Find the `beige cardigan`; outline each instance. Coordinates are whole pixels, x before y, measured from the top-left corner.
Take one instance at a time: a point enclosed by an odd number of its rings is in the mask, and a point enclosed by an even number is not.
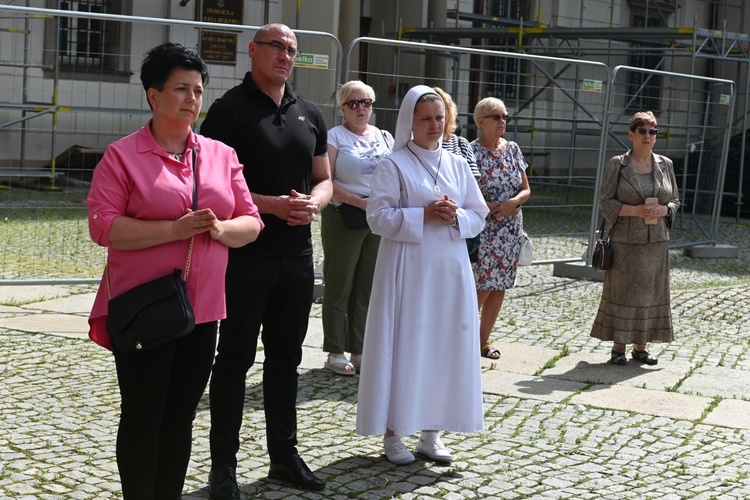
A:
[[[637,174],[631,166],[630,151],[625,154],[613,157],[605,164],[598,205],[608,223],[610,239],[616,242],[636,244],[643,244],[669,240],[669,229],[680,206],[677,183],[672,162],[669,158],[652,153],[653,163],[654,192],[642,192],[636,178]],[[658,203],[667,206],[669,211],[668,216],[659,218],[655,225],[646,225],[641,217],[619,217],[618,213],[623,205],[639,205],[645,203],[645,198],[654,196],[658,197]]]

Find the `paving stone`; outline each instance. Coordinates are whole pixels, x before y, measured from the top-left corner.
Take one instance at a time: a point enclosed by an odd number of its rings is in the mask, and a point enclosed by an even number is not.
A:
[[[485,358],[481,358],[483,369],[486,369],[492,366],[502,371],[523,374],[532,375],[541,370],[546,362],[558,355],[558,351],[556,350],[543,347],[527,345],[515,342],[496,342],[493,344],[501,353],[501,357],[496,360]]]
[[[589,353],[575,353],[558,360],[553,367],[546,369],[542,374],[546,377],[554,377],[582,382],[609,385],[617,384],[623,386],[646,388],[660,391],[675,386],[689,373],[691,368],[690,364],[676,361],[668,362],[662,360],[658,366],[647,366],[629,359],[628,365],[622,366],[616,366],[608,363],[609,355],[596,357]]]
[[[728,398],[739,399],[750,394],[750,372],[745,370],[720,366],[704,367],[697,368],[681,385],[678,391],[688,394],[697,394],[710,397],[720,396],[723,398]],[[726,382],[731,380],[731,384]]]
[[[632,363],[620,368],[606,364],[611,346],[588,335],[602,285],[551,276],[551,265],[520,269],[516,288],[509,290],[491,340],[503,352],[500,361],[482,359],[486,431],[469,434],[443,433],[443,439],[457,457],[449,468],[421,462],[399,468],[383,458],[381,438],[354,435],[358,377],[338,377],[323,369],[321,305],[313,305],[300,371],[298,448],[312,469],[330,484],[323,493],[302,492],[266,478],[268,466],[261,388],[263,349],[248,376],[238,475],[243,493],[249,498],[413,498],[666,499],[671,498],[750,499],[750,401],[750,314],[745,313],[750,297],[750,228],[721,229],[719,237],[737,246],[741,257],[735,261],[694,260],[672,251],[672,297],[676,342],[649,347],[661,360],[655,368]],[[121,496],[114,449],[120,400],[112,356],[86,339],[87,301],[92,300],[92,287],[0,287],[0,450],[0,499],[109,499]],[[194,446],[184,490],[185,499],[207,499],[209,413],[205,396],[194,420]],[[416,435],[404,439],[413,448]]]
[[[716,407],[707,415],[703,421],[705,424],[722,426],[743,429],[750,429],[750,402],[742,400],[735,400],[729,399],[720,401]]]
[[[47,333],[55,335],[66,336],[74,338],[86,339],[88,336],[88,322],[86,316],[71,314],[46,313],[48,314],[41,314],[15,315],[11,317],[0,318],[0,328],[4,328],[26,332],[41,333]]]
[[[547,401],[560,401],[571,396],[584,387],[586,383],[558,379],[553,377],[539,377],[496,370],[483,371],[483,392],[536,399]]]
[[[678,419],[698,420],[701,416],[703,411],[708,409],[711,399],[697,396],[689,396],[677,393],[650,391],[649,390],[618,386],[595,386],[588,390],[571,398],[572,403],[593,405],[635,412],[650,415],[661,416]]]

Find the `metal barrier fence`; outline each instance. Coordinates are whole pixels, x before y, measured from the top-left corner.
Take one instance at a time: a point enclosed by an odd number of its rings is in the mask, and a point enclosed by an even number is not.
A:
[[[602,124],[606,111],[606,88],[602,84],[611,80],[609,68],[601,62],[522,54],[476,48],[368,38],[358,38],[349,45],[344,63],[346,79],[364,79],[379,92],[374,111],[379,126],[394,131],[400,96],[407,87],[424,82],[423,69],[430,57],[447,61],[446,78],[436,84],[450,93],[458,108],[463,136],[470,140],[478,135],[473,119],[473,106],[483,96],[481,88],[490,88],[503,94],[489,94],[503,100],[511,117],[504,138],[518,143],[529,165],[527,172],[533,195],[524,206],[524,225],[535,245],[535,264],[582,261],[589,237],[589,215],[594,204],[594,186],[598,167],[599,139],[603,132]],[[367,54],[368,65],[376,71],[362,72],[350,68],[351,55],[356,49]],[[489,83],[494,74],[480,68],[507,68],[501,75],[508,84],[504,86]],[[471,91],[480,87],[479,96]]]
[[[612,74],[607,66],[598,62],[538,56],[464,47],[368,38],[358,38],[349,45],[344,63],[344,79],[362,78],[377,90],[386,89],[386,99],[378,97],[375,110],[378,126],[394,130],[400,95],[413,84],[424,83],[424,70],[430,57],[440,57],[452,64],[444,73],[449,76],[436,83],[451,94],[458,107],[465,135],[471,140],[476,133],[472,118],[473,104],[485,95],[472,95],[471,88],[490,89],[503,99],[511,117],[504,137],[518,143],[530,166],[528,172],[533,195],[524,207],[524,224],[535,245],[535,264],[589,262],[598,222],[597,196],[601,172],[606,160],[630,149],[626,126],[633,113],[641,110],[647,85],[634,85],[634,74],[647,73],[640,81],[661,77],[662,96],[651,96],[661,131],[655,152],[674,158],[684,204],[678,224],[673,231],[673,249],[714,242],[721,202],[722,187],[735,90],[733,81],[620,66]],[[365,72],[350,69],[350,62],[355,49],[365,53],[371,71]],[[493,74],[482,68],[506,68]],[[508,84],[504,86],[496,84],[498,75]]]
[[[88,239],[85,202],[91,172],[107,144],[141,127],[150,115],[137,74],[143,52],[165,39],[198,48],[204,30],[237,36],[237,64],[209,64],[211,79],[204,95],[204,111],[224,92],[238,83],[250,66],[244,50],[257,27],[16,7],[0,5],[0,85],[4,90],[0,103],[0,162],[0,244],[0,282],[95,281],[101,273],[106,252]],[[301,52],[311,56],[312,65],[298,64],[291,79],[295,89],[317,102],[331,127],[339,122],[334,97],[337,83],[359,77],[374,87],[378,95],[374,113],[378,126],[394,132],[401,97],[411,85],[425,83],[426,68],[438,67],[441,77],[430,81],[451,93],[458,106],[463,135],[473,140],[477,133],[471,117],[474,103],[486,94],[502,98],[512,116],[505,138],[518,142],[530,165],[531,199],[524,208],[525,224],[537,248],[535,264],[587,261],[597,223],[596,197],[600,172],[606,158],[628,150],[626,123],[643,88],[632,85],[627,75],[644,70],[619,66],[614,73],[603,63],[470,48],[370,38],[354,39],[344,56],[338,40],[329,33],[296,31]],[[649,70],[663,79],[657,113],[661,130],[656,150],[675,159],[685,203],[673,235],[674,247],[715,241],[731,116],[734,87],[731,81]],[[65,19],[109,22],[111,31],[120,35],[123,49],[107,52],[113,68],[93,74],[73,71],[62,72],[55,59],[61,52],[49,35]],[[367,60],[367,73],[350,69],[355,53],[359,61]],[[13,175],[17,169],[47,175]]]
[[[601,136],[599,164],[603,166],[606,160],[629,149],[628,128],[633,100],[639,97],[640,87],[633,91],[633,74],[662,79],[666,95],[661,97],[661,105],[657,117],[659,131],[654,151],[672,159],[679,187],[681,207],[671,233],[673,237],[671,248],[681,248],[705,244],[716,244],[723,191],[736,90],[734,82],[730,80],[623,66],[618,66],[613,71],[611,83],[607,90],[607,112],[603,126],[606,133]],[[593,235],[598,222],[597,210],[595,206],[591,216],[589,248],[593,249]],[[596,181],[597,192],[601,184],[601,168]]]
[[[91,282],[100,277],[107,251],[91,243],[88,234],[85,202],[92,171],[108,144],[135,131],[146,123],[151,116],[138,75],[143,54],[149,49],[167,39],[197,49],[207,36],[227,36],[236,38],[236,64],[209,63],[210,80],[204,92],[203,112],[227,90],[238,84],[250,68],[247,46],[258,26],[230,26],[222,24],[0,5],[0,147],[0,282]],[[295,89],[316,102],[330,124],[334,119],[334,90],[340,74],[343,52],[339,41],[329,33],[295,30],[300,51],[307,59],[299,59],[290,81]],[[73,26],[73,20],[80,26],[110,35],[107,51],[99,62],[79,50],[74,68],[71,52],[59,48],[59,26]],[[87,62],[97,65],[86,69]]]

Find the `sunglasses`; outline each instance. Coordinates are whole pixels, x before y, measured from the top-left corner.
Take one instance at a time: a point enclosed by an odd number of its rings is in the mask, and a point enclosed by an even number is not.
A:
[[[508,122],[510,118],[511,117],[507,114],[496,114],[492,115],[487,115],[483,117],[484,119],[491,118],[496,121],[500,121],[501,119],[506,122]]]
[[[294,58],[297,56],[298,52],[297,48],[290,46],[285,46],[281,43],[277,41],[266,42],[264,41],[254,41],[255,44],[261,45],[265,45],[271,48],[271,49],[276,55],[280,55],[282,53],[286,50],[288,53],[289,57]]]
[[[647,132],[650,136],[656,136],[658,132],[658,129],[654,129],[638,128],[637,130],[640,135],[646,135]]]
[[[362,99],[360,100],[351,100],[344,103],[341,105],[347,107],[352,110],[356,110],[360,105],[365,108],[371,108],[375,100],[371,99]]]

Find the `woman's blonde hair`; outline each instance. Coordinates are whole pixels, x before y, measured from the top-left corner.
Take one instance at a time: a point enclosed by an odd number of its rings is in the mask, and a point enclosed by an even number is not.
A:
[[[444,136],[450,138],[454,133],[457,127],[457,118],[458,110],[456,105],[449,94],[437,86],[432,88],[443,100],[445,107],[445,121]]]
[[[366,92],[374,102],[375,100],[375,93],[372,87],[359,80],[353,80],[345,83],[340,87],[337,93],[337,101],[340,106],[347,102],[352,94],[361,90]]]
[[[479,101],[475,106],[473,116],[475,124],[479,127],[479,121],[485,117],[489,112],[497,108],[503,108],[507,114],[507,109],[504,103],[501,99],[493,97],[488,97]]]
[[[657,127],[657,122],[654,114],[650,111],[643,112],[638,112],[633,115],[630,122],[629,129],[631,132],[635,130],[645,124]]]

